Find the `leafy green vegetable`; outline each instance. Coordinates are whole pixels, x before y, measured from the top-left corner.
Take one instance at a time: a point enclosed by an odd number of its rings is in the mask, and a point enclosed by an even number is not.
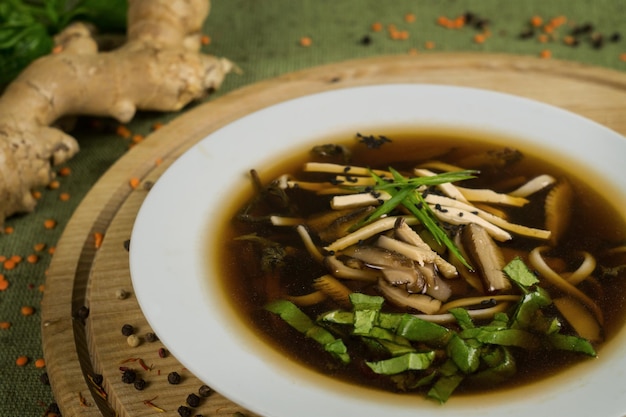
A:
[[[399,356],[388,359],[375,362],[366,362],[367,366],[375,372],[375,373],[383,375],[392,375],[411,370],[424,370],[431,366],[435,356],[435,351],[429,351],[427,352],[412,352]]]
[[[319,326],[297,307],[291,302],[284,300],[278,300],[267,305],[265,309],[278,315],[291,326],[308,337],[314,340],[324,347],[325,350],[337,358],[343,363],[350,363],[350,358],[347,353],[347,349],[342,340],[336,338],[329,332],[325,329]]]
[[[590,342],[579,337],[559,333],[561,329],[558,319],[549,315],[552,300],[546,290],[538,286],[539,281],[520,259],[515,259],[505,269],[510,279],[518,284],[523,293],[519,302],[507,312],[496,313],[490,322],[475,322],[465,308],[453,308],[448,311],[455,318],[458,328],[441,326],[407,313],[391,313],[383,311],[384,301],[382,297],[356,293],[351,294],[352,311],[334,310],[321,314],[315,322],[288,301],[278,301],[269,305],[268,309],[278,314],[293,327],[317,341],[330,353],[340,358],[349,358],[346,346],[332,334],[340,334],[354,341],[361,341],[373,357],[362,360],[376,374],[387,376],[400,389],[427,389],[426,396],[444,404],[462,382],[491,385],[498,384],[514,376],[518,370],[514,355],[515,350],[559,349],[595,356],[595,350]]]
[[[0,69],[0,87],[4,86],[14,79],[29,63],[38,58],[51,52],[54,45],[53,36],[61,31],[72,22],[78,20],[89,21],[102,30],[111,30],[120,31],[126,27],[126,13],[128,5],[127,0],[30,0],[3,0],[0,4]]]

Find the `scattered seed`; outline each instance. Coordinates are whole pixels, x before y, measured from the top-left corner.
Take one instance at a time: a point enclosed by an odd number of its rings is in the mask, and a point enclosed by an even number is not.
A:
[[[184,406],[180,406],[177,410],[178,414],[182,417],[191,417],[193,411],[188,407]]]
[[[117,299],[122,300],[127,298],[128,296],[128,292],[123,289],[118,289],[115,294]]]
[[[44,221],[44,227],[47,229],[52,229],[56,227],[57,223],[54,219],[48,219]]]
[[[129,181],[129,186],[130,184],[131,188],[136,189],[140,184],[140,180],[137,178],[131,178]]]
[[[48,189],[54,190],[59,188],[60,186],[60,182],[57,180],[52,180],[47,186]]]
[[[26,356],[19,356],[16,360],[16,365],[20,367],[25,366],[29,361],[28,357]]]
[[[122,125],[118,125],[116,129],[116,134],[126,139],[130,138],[132,134],[131,132],[126,126]]]
[[[128,239],[124,241],[123,245],[125,250],[128,251],[129,251],[130,247],[130,239]]]
[[[542,50],[540,53],[540,58],[544,59],[548,59],[552,57],[552,54],[550,50]]]
[[[211,42],[211,37],[207,35],[203,35],[201,38],[201,44],[204,45],[209,45]]]
[[[147,332],[145,335],[146,342],[147,341],[151,343],[154,342],[158,340],[158,338],[155,333],[151,332]]]
[[[82,306],[76,311],[75,316],[77,318],[83,320],[89,317],[89,308],[85,306]]]
[[[175,372],[170,372],[168,375],[168,382],[173,385],[179,384],[181,381],[181,377],[178,373],[174,371]]]
[[[197,394],[192,393],[190,394],[189,394],[186,400],[186,402],[190,407],[194,408],[199,406],[200,402],[200,396],[199,398]]]
[[[40,358],[35,361],[35,367],[38,368],[44,368],[45,366],[45,360],[42,358]]]
[[[95,232],[93,233],[94,241],[94,247],[98,250],[101,246],[103,242],[104,236],[104,234],[100,232]]]
[[[0,329],[5,330],[7,330],[11,328],[11,323],[7,321],[4,321],[0,322]]]
[[[4,233],[7,234],[12,234],[14,232],[14,228],[11,226],[6,226],[4,229]]]
[[[21,314],[24,316],[28,316],[33,315],[35,311],[33,307],[31,306],[22,306],[20,310]]]
[[[121,329],[122,334],[125,336],[129,336],[133,334],[134,332],[134,327],[130,324],[124,324]]]
[[[58,171],[58,175],[63,176],[63,177],[67,176],[71,174],[71,168],[67,167],[63,167]]]
[[[127,342],[130,347],[136,347],[140,345],[141,344],[141,340],[137,335],[131,334],[131,335],[127,337]]]
[[[127,384],[133,384],[135,381],[137,376],[135,371],[131,369],[125,369],[123,372],[122,377],[122,381]]]
[[[376,22],[371,25],[371,30],[375,32],[379,32],[383,30],[383,26],[382,23],[378,22]]]
[[[300,38],[299,42],[300,46],[307,47],[311,46],[313,42],[311,37],[305,36],[301,38]]]
[[[200,396],[204,398],[208,397],[212,394],[213,390],[207,385],[202,385],[199,389],[198,393],[199,393]]]
[[[103,375],[99,374],[96,374],[91,377],[92,382],[97,386],[101,386],[103,382]]]
[[[160,358],[164,358],[167,357],[168,353],[166,349],[164,348],[160,348],[158,351],[158,355]]]
[[[134,387],[135,389],[140,391],[144,389],[145,388],[147,384],[145,380],[141,378],[134,381]]]
[[[41,383],[45,385],[50,385],[50,383],[49,376],[47,372],[45,372],[41,374],[39,378]]]

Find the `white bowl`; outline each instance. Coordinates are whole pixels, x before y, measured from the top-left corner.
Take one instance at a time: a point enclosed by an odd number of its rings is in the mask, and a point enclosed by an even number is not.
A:
[[[232,207],[231,192],[246,187],[248,170],[276,163],[278,158],[305,150],[310,145],[340,133],[352,135],[356,132],[384,133],[385,129],[439,127],[485,131],[498,135],[517,138],[517,142],[577,164],[612,190],[616,207],[626,206],[625,139],[617,133],[572,113],[527,99],[476,89],[444,86],[407,84],[371,86],[336,90],[287,101],[248,115],[206,137],[174,163],[153,187],[140,210],[131,235],[130,266],[133,285],[143,312],[155,332],[180,362],[208,385],[241,406],[266,417],[373,416],[391,415],[395,417],[470,416],[581,416],[616,417],[626,415],[626,331],[622,331],[602,349],[600,357],[583,363],[542,381],[502,392],[452,398],[443,406],[415,395],[402,395],[380,392],[335,380],[296,363],[265,343],[241,322],[230,303],[222,297],[223,290],[209,261],[215,241],[211,232],[219,228],[214,219],[223,219],[223,206]]]

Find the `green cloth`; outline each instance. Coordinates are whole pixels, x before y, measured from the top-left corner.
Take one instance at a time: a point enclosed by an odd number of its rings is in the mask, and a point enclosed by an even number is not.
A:
[[[205,52],[229,58],[244,70],[241,75],[230,74],[221,89],[206,100],[214,100],[224,94],[257,81],[313,66],[355,58],[394,54],[407,54],[413,47],[423,54],[460,51],[525,54],[535,56],[549,48],[554,59],[568,60],[625,71],[626,63],[620,56],[626,53],[626,38],[612,43],[608,39],[616,33],[626,37],[626,0],[388,0],[214,0],[204,32],[211,37],[211,43],[204,47]],[[50,387],[39,380],[45,370],[35,367],[35,359],[42,357],[39,305],[42,297],[39,286],[45,283],[45,272],[52,258],[47,249],[55,246],[67,222],[85,194],[97,180],[128,148],[130,141],[114,134],[115,121],[98,120],[108,128],[92,128],[92,118],[82,118],[74,134],[79,141],[82,151],[67,164],[72,175],[59,178],[60,186],[57,190],[44,189],[35,213],[11,218],[5,223],[15,231],[0,236],[0,256],[21,255],[24,259],[35,252],[41,257],[34,265],[23,260],[14,270],[6,271],[0,265],[0,271],[10,283],[9,289],[0,292],[0,322],[11,322],[10,329],[0,329],[0,416],[41,416],[54,400]],[[530,17],[539,15],[546,21],[563,14],[569,22],[559,29],[559,39],[544,44],[534,39],[521,40],[519,34],[528,28]],[[467,12],[489,21],[490,37],[482,44],[474,42],[473,36],[480,32],[470,27],[454,30],[444,28],[436,23],[439,16],[456,17]],[[565,45],[561,40],[572,24],[590,23],[606,39],[603,48],[595,48],[585,40],[576,47]],[[170,121],[176,114],[140,113],[128,126],[133,133],[149,135],[153,123]],[[407,40],[392,40],[386,28],[391,24],[410,33]],[[22,305],[35,306],[35,315],[25,317],[19,312]],[[31,361],[20,368],[14,363],[19,355],[27,355]],[[43,222],[49,218],[55,219],[59,224],[52,230],[44,229]],[[302,47],[298,41],[307,35],[312,41],[311,47]],[[371,25],[379,21],[385,28],[380,32],[372,32]],[[47,244],[46,250],[37,253],[33,246],[39,242]],[[414,13],[416,20],[411,23],[404,20],[407,13]],[[60,201],[60,193],[70,193],[70,201]],[[434,42],[434,49],[425,49],[426,41]]]

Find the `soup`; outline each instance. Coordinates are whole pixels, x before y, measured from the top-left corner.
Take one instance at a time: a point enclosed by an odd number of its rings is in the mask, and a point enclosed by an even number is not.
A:
[[[225,221],[219,258],[226,293],[245,321],[272,345],[309,367],[351,382],[390,391],[422,393],[444,403],[450,396],[518,386],[549,375],[581,361],[591,360],[623,324],[626,257],[624,219],[607,201],[597,184],[587,184],[579,167],[556,165],[538,157],[540,150],[503,147],[492,137],[440,131],[436,132],[394,132],[386,136],[361,135],[333,140],[289,158],[269,171],[251,171],[256,195],[240,195]]]

